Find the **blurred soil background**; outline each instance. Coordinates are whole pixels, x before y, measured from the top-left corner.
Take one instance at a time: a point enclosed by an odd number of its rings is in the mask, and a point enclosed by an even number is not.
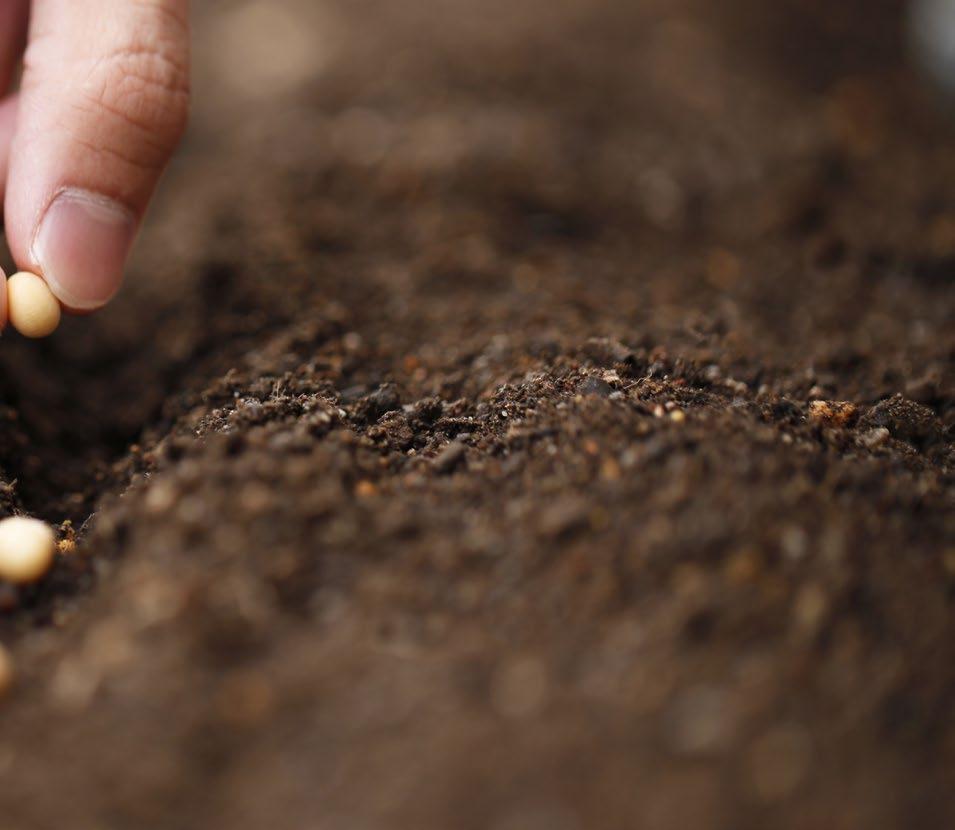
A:
[[[893,0],[406,0],[223,0],[196,4],[196,108],[191,134],[162,188],[122,297],[103,315],[70,322],[48,343],[5,337],[0,352],[0,511],[22,510],[61,525],[65,544],[52,577],[33,589],[0,588],[0,639],[12,653],[18,681],[0,708],[0,825],[7,830],[126,830],[600,830],[939,828],[955,826],[955,292],[955,133],[905,61],[900,2]]]

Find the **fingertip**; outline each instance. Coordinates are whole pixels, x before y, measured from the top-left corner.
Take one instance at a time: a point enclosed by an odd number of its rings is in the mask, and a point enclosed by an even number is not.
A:
[[[50,289],[64,307],[78,311],[91,311],[102,307],[115,295],[121,284],[126,261],[136,232],[137,223],[133,214],[115,201],[82,190],[70,189],[59,193],[48,208],[38,230],[30,257],[39,264],[41,273]]]

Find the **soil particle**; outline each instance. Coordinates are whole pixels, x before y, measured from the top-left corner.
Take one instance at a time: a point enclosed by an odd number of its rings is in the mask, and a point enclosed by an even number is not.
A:
[[[432,465],[436,473],[441,474],[446,474],[452,472],[464,462],[467,451],[467,445],[459,441],[453,441],[443,449],[432,461]]]
[[[832,428],[844,428],[854,423],[859,415],[855,404],[847,402],[833,402],[816,400],[810,403],[809,410],[809,416],[812,421]]]
[[[892,437],[912,444],[919,448],[925,448],[940,441],[942,437],[942,425],[935,413],[927,407],[898,394],[875,405],[862,416],[859,425],[861,429],[886,428]]]
[[[596,377],[588,376],[580,381],[576,388],[577,394],[582,395],[592,395],[605,398],[610,396],[613,391],[613,387],[605,381]]]
[[[367,423],[374,423],[387,413],[400,408],[400,400],[396,386],[390,382],[381,386],[371,394],[361,399],[356,408],[355,417]]]
[[[597,366],[607,368],[623,368],[629,372],[636,373],[638,359],[638,355],[620,342],[607,338],[591,338],[586,342],[581,350],[582,355]]]

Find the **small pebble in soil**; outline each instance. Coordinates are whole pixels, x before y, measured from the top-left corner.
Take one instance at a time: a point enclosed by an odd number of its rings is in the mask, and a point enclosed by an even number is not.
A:
[[[51,528],[42,521],[25,517],[9,517],[0,521],[0,579],[15,583],[30,583],[39,579],[48,572],[53,563],[55,548],[55,537]]]
[[[863,433],[859,438],[860,443],[868,449],[875,449],[885,444],[890,437],[890,431],[884,427],[876,427]]]
[[[59,325],[61,314],[60,304],[42,278],[29,272],[20,272],[13,275],[7,283],[8,314],[11,323],[18,332],[27,338],[40,338],[48,336],[54,332]]]

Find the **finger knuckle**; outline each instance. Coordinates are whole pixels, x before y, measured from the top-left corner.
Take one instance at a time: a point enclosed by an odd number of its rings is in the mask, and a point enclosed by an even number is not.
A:
[[[135,27],[132,36],[108,50],[93,63],[85,85],[87,101],[107,118],[117,119],[124,128],[133,133],[136,140],[164,153],[176,145],[184,130],[188,117],[190,88],[188,62],[188,55],[175,39],[165,37],[153,27]]]

